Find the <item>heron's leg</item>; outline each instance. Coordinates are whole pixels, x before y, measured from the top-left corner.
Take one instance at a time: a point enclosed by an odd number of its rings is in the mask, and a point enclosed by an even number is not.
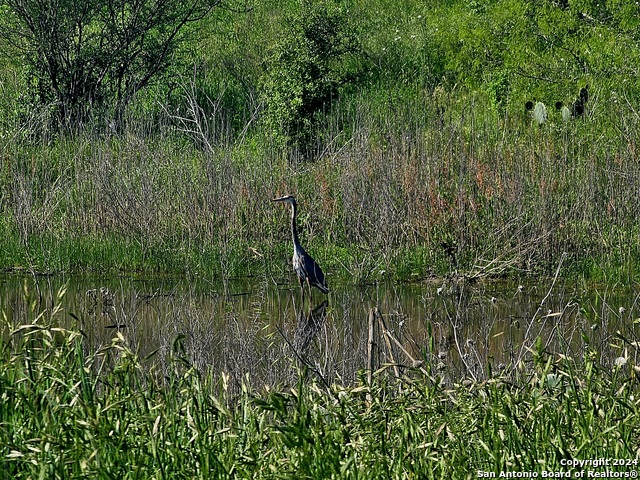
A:
[[[299,282],[301,290],[302,302],[303,304],[304,302],[304,298],[305,294],[304,287],[304,282],[302,278],[300,277],[298,277]]]
[[[307,276],[306,281],[309,291],[309,303],[311,306],[312,302],[312,294],[311,287],[309,279]]]

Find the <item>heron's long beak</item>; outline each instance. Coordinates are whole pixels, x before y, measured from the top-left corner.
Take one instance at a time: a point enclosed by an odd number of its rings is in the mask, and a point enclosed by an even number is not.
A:
[[[279,202],[288,200],[289,197],[287,196],[282,196],[284,197],[275,198],[270,201],[274,202]]]

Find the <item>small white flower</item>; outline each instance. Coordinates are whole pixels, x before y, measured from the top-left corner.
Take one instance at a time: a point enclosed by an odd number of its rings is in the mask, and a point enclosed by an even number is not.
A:
[[[617,367],[621,367],[625,365],[627,362],[627,358],[623,357],[617,357],[614,361],[614,365]]]

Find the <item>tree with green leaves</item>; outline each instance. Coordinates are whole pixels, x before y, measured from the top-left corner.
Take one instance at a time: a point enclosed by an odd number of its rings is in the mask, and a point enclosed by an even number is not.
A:
[[[117,121],[137,93],[170,67],[173,55],[184,38],[187,25],[203,18],[214,8],[220,4],[221,0],[84,0],[0,0],[0,10],[6,13],[0,35],[21,53],[29,72],[34,96],[38,102],[52,106],[59,121],[69,128],[82,124],[96,112],[107,108]]]
[[[265,120],[273,135],[289,145],[303,150],[308,148],[317,114],[337,96],[341,86],[354,80],[359,68],[359,56],[362,52],[349,11],[332,0],[316,2],[306,0],[301,2],[299,12],[287,18],[281,35],[268,62],[267,74],[264,79],[264,93],[266,108]]]

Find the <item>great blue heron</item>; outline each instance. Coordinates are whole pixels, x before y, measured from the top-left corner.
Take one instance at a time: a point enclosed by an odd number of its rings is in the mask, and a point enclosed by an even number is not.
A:
[[[295,197],[291,195],[287,195],[272,200],[272,201],[288,203],[291,207],[292,212],[291,219],[291,228],[293,243],[293,256],[292,260],[294,270],[298,277],[302,293],[302,297],[304,301],[304,284],[306,281],[309,291],[309,297],[311,301],[311,286],[314,286],[327,295],[329,290],[321,268],[311,256],[304,250],[299,241],[296,224],[297,204]]]

